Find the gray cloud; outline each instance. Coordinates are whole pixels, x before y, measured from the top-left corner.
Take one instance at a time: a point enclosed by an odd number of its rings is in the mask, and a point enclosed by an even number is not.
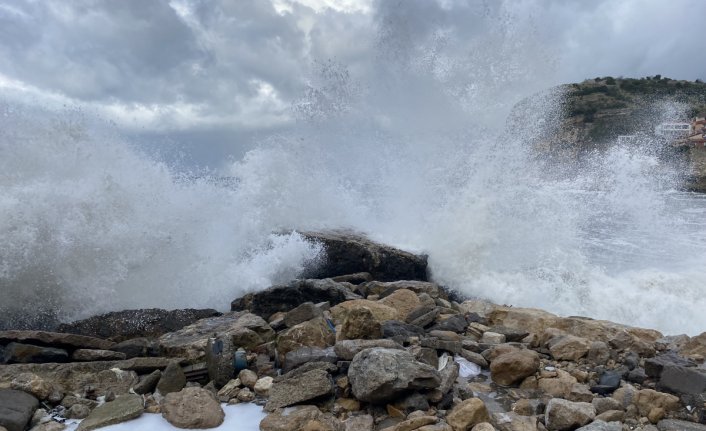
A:
[[[497,81],[495,88],[511,90],[521,87],[532,89],[604,75],[640,76],[657,74],[684,79],[706,78],[706,55],[701,44],[706,3],[700,0],[677,0],[667,3],[657,0],[592,1],[572,0],[521,0],[504,2],[487,0],[274,0],[232,1],[182,0],[160,1],[124,0],[119,1],[91,0],[61,1],[0,0],[0,90],[7,96],[61,106],[68,104],[83,106],[136,133],[188,136],[196,142],[201,129],[206,142],[226,139],[228,129],[237,137],[256,136],[255,132],[280,127],[290,122],[290,106],[303,94],[317,63],[331,59],[346,66],[352,75],[363,81],[380,66],[380,57],[386,58],[388,67],[428,67],[449,84],[466,92],[470,104],[491,96],[468,92],[474,80]],[[410,65],[411,58],[427,63]]]

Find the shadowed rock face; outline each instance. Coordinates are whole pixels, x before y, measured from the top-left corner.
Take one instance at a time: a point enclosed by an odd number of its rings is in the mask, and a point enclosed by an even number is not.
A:
[[[334,231],[330,232],[301,232],[309,240],[323,245],[327,256],[304,273],[302,277],[311,278],[330,278],[350,274],[366,272],[370,274],[374,280],[383,281],[412,280],[427,281],[427,257],[415,255],[395,248],[374,242],[360,235],[348,232]]]
[[[193,309],[175,310],[153,309],[138,309],[113,312],[66,324],[59,325],[58,331],[63,332],[107,339],[118,342],[137,337],[158,337],[166,333],[173,332],[204,318],[218,316],[222,314],[212,309]]]

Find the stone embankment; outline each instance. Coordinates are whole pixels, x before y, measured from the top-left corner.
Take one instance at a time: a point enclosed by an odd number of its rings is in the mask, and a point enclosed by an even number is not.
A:
[[[261,421],[260,430],[401,431],[627,431],[706,431],[706,367],[706,335],[665,337],[658,332],[580,317],[560,317],[541,310],[511,307],[475,300],[460,301],[440,286],[426,280],[426,259],[344,233],[311,234],[310,238],[324,242],[330,257],[314,270],[328,278],[303,279],[238,298],[231,303],[232,312],[222,314],[209,310],[134,310],[109,314],[62,326],[62,333],[31,331],[0,331],[0,431],[51,431],[64,429],[62,418],[83,419],[78,431],[87,431],[130,420],[146,413],[159,413],[176,428],[208,429],[224,422],[222,403],[258,403],[269,414]]]

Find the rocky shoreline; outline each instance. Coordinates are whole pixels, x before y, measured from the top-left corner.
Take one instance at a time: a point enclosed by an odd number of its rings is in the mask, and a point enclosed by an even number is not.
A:
[[[228,314],[209,310],[127,310],[62,325],[53,332],[25,330],[0,331],[0,431],[57,431],[66,428],[62,418],[83,419],[77,430],[87,431],[130,420],[146,413],[159,413],[174,427],[203,430],[219,426],[224,418],[222,404],[257,403],[268,413],[259,426],[262,431],[373,431],[545,431],[581,430],[586,431],[706,431],[706,335],[664,337],[660,332],[581,317],[560,317],[541,310],[503,306],[479,300],[466,300],[426,279],[426,258],[375,243],[354,234],[338,232],[307,233],[307,237],[324,245],[328,259],[305,271],[304,278],[234,299]]]

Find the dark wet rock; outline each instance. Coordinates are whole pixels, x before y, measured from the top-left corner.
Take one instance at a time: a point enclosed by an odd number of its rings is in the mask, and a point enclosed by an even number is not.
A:
[[[452,331],[458,333],[463,333],[468,325],[468,323],[465,318],[461,315],[454,315],[432,326],[429,330]]]
[[[681,420],[669,419],[665,419],[657,422],[657,427],[659,431],[706,431],[706,425]]]
[[[529,335],[529,332],[520,329],[504,327],[505,326],[495,326],[490,329],[493,332],[504,335],[506,342],[520,342]]]
[[[643,368],[639,367],[634,369],[629,372],[626,378],[626,380],[632,383],[643,384],[644,382],[648,377],[645,372]]]
[[[58,331],[62,332],[106,339],[119,342],[128,339],[142,337],[156,338],[166,333],[176,331],[201,319],[221,315],[214,309],[191,309],[175,310],[153,309],[137,309],[112,312],[65,324],[59,326]]]
[[[163,395],[174,392],[179,392],[186,386],[186,377],[181,367],[178,362],[174,361],[169,364],[161,374],[161,376],[157,385],[157,390]]]
[[[668,352],[661,355],[646,359],[644,363],[645,373],[650,377],[654,379],[659,379],[665,366],[695,367],[696,365],[694,362],[681,356],[675,352]]]
[[[598,394],[605,395],[609,394],[613,392],[620,387],[620,383],[624,374],[621,369],[621,371],[607,371],[602,374],[599,379],[598,385],[592,386],[591,391]]]
[[[342,283],[338,283],[328,279],[321,280],[313,279],[305,279],[301,280],[295,280],[285,285],[279,285],[273,286],[263,291],[248,294],[231,302],[231,310],[241,311],[246,310],[267,319],[276,312],[287,312],[306,302],[318,303],[323,302],[328,302],[333,305],[349,300],[361,298]]]
[[[350,274],[333,277],[330,278],[336,282],[345,282],[350,283],[356,285],[362,284],[373,280],[372,274],[365,272],[360,272],[358,273]]]
[[[428,305],[421,305],[415,309],[410,312],[405,319],[406,323],[424,328],[434,322],[437,317],[442,311],[437,307],[432,306]]]
[[[413,354],[416,360],[431,366],[436,369],[438,369],[439,363],[439,358],[436,349],[427,348],[425,347],[414,346],[407,350]]]
[[[143,402],[141,396],[133,394],[129,394],[117,397],[114,401],[106,403],[97,407],[91,412],[87,418],[82,421],[76,431],[89,431],[111,425],[124,422],[139,417],[143,412]]]
[[[396,320],[389,320],[382,322],[381,329],[383,338],[387,338],[392,339],[402,344],[411,337],[421,337],[425,335],[425,331],[420,327]]]
[[[9,389],[0,389],[0,427],[4,427],[9,431],[23,431],[29,422],[39,405],[39,401],[33,396],[21,391]]]
[[[286,366],[283,370],[286,372],[310,362],[326,362],[334,364],[338,361],[338,357],[333,347],[319,348],[321,347],[310,347],[306,346],[289,352],[286,354],[284,362]]]
[[[56,348],[39,346],[28,344],[12,342],[5,347],[4,352],[4,362],[8,364],[19,363],[59,363],[68,362],[69,356],[67,350]]]
[[[312,400],[331,394],[333,391],[333,381],[328,372],[322,369],[314,369],[298,375],[291,375],[278,381],[275,381],[269,391],[269,399],[264,410],[272,411],[278,408],[292,405]]]
[[[111,350],[87,349],[77,349],[72,353],[71,357],[72,361],[103,361],[122,360],[126,359],[126,355],[124,353]]]
[[[284,321],[286,327],[290,328],[298,324],[314,318],[321,317],[323,316],[323,311],[312,302],[305,302],[285,314]]]
[[[141,395],[154,392],[160,379],[162,374],[160,370],[156,370],[151,373],[141,378],[138,384],[134,385],[134,392]]]
[[[427,397],[418,392],[413,392],[400,400],[394,403],[394,407],[398,410],[403,412],[406,415],[412,412],[417,411],[425,411],[429,410],[430,406]]]
[[[430,338],[425,338],[420,341],[420,346],[435,349],[439,351],[443,351],[450,352],[455,354],[459,354],[462,349],[462,345],[460,341],[456,341],[444,340],[434,337],[428,337]]]
[[[110,350],[122,353],[126,355],[126,358],[145,357],[153,357],[160,356],[159,344],[157,340],[149,338],[139,337],[141,338],[135,338],[121,342],[112,347]]]
[[[698,394],[706,392],[706,370],[699,368],[671,365],[664,365],[658,385],[658,389],[679,394]]]
[[[336,231],[329,232],[301,232],[308,240],[324,245],[325,257],[316,266],[305,271],[305,276],[312,278],[327,278],[362,272],[367,272],[376,280],[385,281],[408,280],[427,281],[427,256],[420,256],[385,245],[374,242],[360,235],[348,232]]]
[[[115,343],[97,338],[78,335],[43,331],[19,330],[10,330],[8,331],[0,331],[0,344],[7,344],[12,342],[25,343],[42,346],[47,346],[72,349],[80,348],[91,349],[110,349]]]
[[[353,359],[356,354],[363,350],[370,348],[377,347],[393,349],[403,349],[402,345],[399,344],[392,340],[386,339],[379,339],[375,340],[338,340],[334,346],[335,354],[342,359],[349,361]]]
[[[348,374],[353,393],[358,400],[375,403],[383,403],[394,399],[411,390],[436,388],[440,385],[441,379],[438,371],[428,365],[416,361],[410,353],[401,350],[380,348],[370,348],[362,351],[355,355],[349,367]]]

